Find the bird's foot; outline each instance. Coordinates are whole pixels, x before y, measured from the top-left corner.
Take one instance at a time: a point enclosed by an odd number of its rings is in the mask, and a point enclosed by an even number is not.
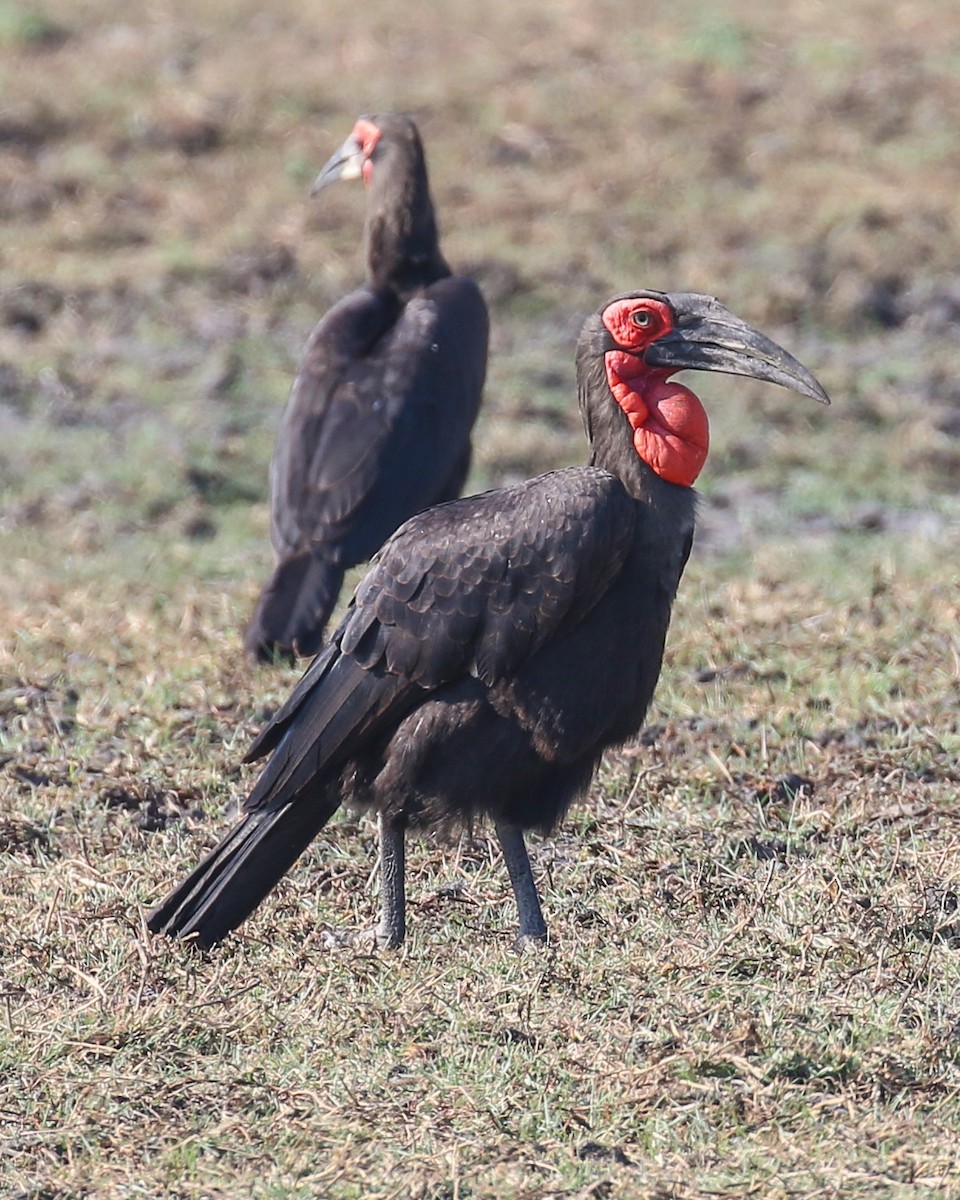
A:
[[[548,934],[544,933],[520,933],[513,942],[513,950],[520,954],[543,954],[548,946]]]
[[[323,944],[325,949],[337,949],[350,948],[368,952],[380,949],[396,949],[404,939],[382,930],[377,926],[361,930],[330,929],[323,933]]]
[[[328,950],[341,949],[350,947],[354,945],[354,940],[357,935],[356,931],[339,929],[331,929],[323,931],[322,940],[324,948]]]

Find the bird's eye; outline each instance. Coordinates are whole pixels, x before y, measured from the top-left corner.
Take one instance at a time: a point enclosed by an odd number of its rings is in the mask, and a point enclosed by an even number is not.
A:
[[[652,321],[652,315],[648,310],[642,309],[632,311],[631,318],[635,325],[641,328],[645,328],[649,327]]]

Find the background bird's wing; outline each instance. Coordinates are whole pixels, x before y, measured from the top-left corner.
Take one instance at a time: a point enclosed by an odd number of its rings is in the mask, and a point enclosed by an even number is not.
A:
[[[438,506],[411,519],[386,543],[360,585],[344,619],[328,645],[312,663],[284,707],[254,742],[245,760],[251,761],[275,750],[247,803],[254,808],[281,803],[334,761],[342,762],[363,739],[395,722],[430,690],[470,674],[490,685],[512,673],[552,637],[575,625],[603,596],[621,569],[633,536],[636,508],[615,476],[590,466],[553,472],[526,483]]]
[[[451,276],[432,285],[404,304],[392,295],[361,288],[335,305],[309,339],[285,412],[271,469],[272,537],[279,557],[320,544],[339,548],[340,560],[348,564],[369,558],[404,518],[448,495],[447,482],[460,467],[460,484],[469,458],[465,454],[483,386],[487,345],[487,314],[481,295],[472,281]]]

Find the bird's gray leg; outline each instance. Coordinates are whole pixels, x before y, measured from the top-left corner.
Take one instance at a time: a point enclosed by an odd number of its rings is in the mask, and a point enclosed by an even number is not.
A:
[[[522,831],[519,827],[508,823],[495,822],[495,829],[516,899],[519,917],[519,934],[517,940],[518,947],[530,942],[546,942],[547,931],[531,869]]]
[[[404,878],[405,856],[405,833],[403,824],[380,813],[378,818],[380,872],[380,921],[376,931],[376,941],[379,948],[384,949],[395,948],[403,942],[405,935],[405,895]]]

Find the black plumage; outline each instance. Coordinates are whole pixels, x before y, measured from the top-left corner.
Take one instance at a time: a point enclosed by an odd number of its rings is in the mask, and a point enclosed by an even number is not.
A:
[[[479,409],[486,365],[489,320],[482,295],[472,280],[452,274],[441,253],[421,142],[414,123],[401,115],[365,117],[319,175],[315,190],[338,178],[363,177],[368,189],[366,231],[368,282],[336,304],[317,326],[307,343],[280,427],[270,473],[271,538],[277,561],[244,638],[248,652],[259,658],[316,652],[341,587],[345,570],[370,558],[403,521],[426,507],[460,496],[470,466],[470,434]]]
[[[546,933],[521,834],[527,828],[550,829],[588,784],[604,749],[622,743],[638,731],[658,678],[673,599],[692,543],[695,501],[691,483],[706,453],[706,419],[697,397],[668,378],[684,366],[757,376],[825,401],[821,386],[798,362],[707,297],[642,292],[612,300],[584,325],[577,357],[580,403],[591,448],[591,465],[552,472],[528,482],[433,508],[410,520],[386,543],[361,583],[341,625],[245,757],[248,762],[271,754],[250,796],[241,823],[150,917],[150,928],[212,945],[248,915],[342,803],[378,811],[381,838],[382,910],[378,944],[395,946],[404,936],[403,837],[406,826],[492,816],[518,901],[521,937],[540,940]]]

